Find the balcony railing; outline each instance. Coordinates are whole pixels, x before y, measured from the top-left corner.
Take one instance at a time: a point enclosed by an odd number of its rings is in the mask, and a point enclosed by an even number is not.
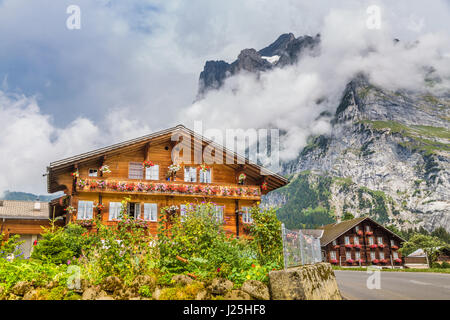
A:
[[[198,184],[178,182],[157,182],[153,183],[147,182],[133,182],[125,180],[112,180],[90,179],[78,179],[76,185],[76,191],[99,192],[136,193],[143,194],[170,195],[202,196],[211,197],[220,197],[258,199],[262,196],[260,187],[256,186],[226,185],[206,184]]]

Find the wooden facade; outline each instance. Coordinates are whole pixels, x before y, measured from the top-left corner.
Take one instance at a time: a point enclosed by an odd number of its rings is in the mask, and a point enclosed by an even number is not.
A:
[[[128,207],[136,218],[146,219],[151,233],[156,234],[158,222],[148,218],[146,208],[157,208],[158,217],[161,208],[174,205],[178,207],[180,212],[182,206],[210,201],[223,209],[223,221],[225,230],[238,236],[243,234],[243,219],[242,215],[245,210],[260,201],[262,194],[286,184],[286,179],[274,173],[262,174],[268,171],[233,154],[234,163],[230,163],[229,154],[224,154],[222,163],[218,163],[218,148],[209,153],[212,143],[182,126],[178,126],[154,134],[52,163],[48,169],[48,185],[49,193],[63,190],[66,196],[53,204],[57,214],[65,216],[66,223],[86,218],[85,214],[85,204],[91,210],[90,204],[100,204],[104,207],[101,211],[93,209],[92,217],[100,216],[102,221],[109,226],[117,223],[112,214],[114,206],[128,196],[132,207]],[[174,175],[169,174],[169,166],[173,164],[178,164],[182,168]],[[245,183],[239,185],[239,177],[242,173],[246,175]],[[108,166],[110,173],[101,173],[100,167]],[[73,214],[62,211],[69,206],[75,209]],[[204,157],[201,163],[192,163],[199,155]],[[154,165],[147,169],[143,165],[146,160]],[[191,161],[186,161],[188,151]],[[185,175],[185,170],[189,174],[189,180]],[[177,141],[172,141],[175,134]],[[201,182],[201,174],[205,178]]]
[[[389,230],[369,218],[357,218],[351,220],[329,225],[322,227],[324,233],[321,240],[322,252],[326,261],[336,265],[347,266],[365,266],[369,265],[388,266],[400,266],[404,263],[399,249],[404,240]]]

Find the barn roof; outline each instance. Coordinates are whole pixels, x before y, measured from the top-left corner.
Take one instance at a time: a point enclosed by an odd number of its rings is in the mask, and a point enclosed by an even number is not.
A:
[[[13,200],[0,200],[0,219],[35,219],[39,220],[43,219],[47,220],[49,217],[49,204],[46,202],[19,201]],[[39,209],[35,208],[35,203],[39,203]]]
[[[77,164],[99,158],[124,148],[134,146],[143,146],[150,141],[167,137],[175,133],[185,134],[203,142],[203,144],[208,144],[216,148],[221,148],[224,152],[225,157],[231,155],[236,162],[245,164],[251,170],[253,175],[263,175],[269,177],[268,184],[269,190],[278,188],[288,183],[286,178],[263,167],[238,154],[191,130],[182,125],[177,126],[159,131],[154,133],[108,146],[60,160],[50,163],[47,169],[47,178],[48,192],[52,193],[57,191],[61,191],[55,180],[55,171],[61,172],[63,170],[72,170],[75,164]]]
[[[323,235],[321,239],[321,246],[325,246],[352,228],[359,224],[365,220],[369,220],[387,231],[399,239],[403,241],[406,241],[399,236],[383,226],[372,219],[368,217],[359,217],[357,218],[327,225],[321,227],[318,229],[323,229],[324,231]]]

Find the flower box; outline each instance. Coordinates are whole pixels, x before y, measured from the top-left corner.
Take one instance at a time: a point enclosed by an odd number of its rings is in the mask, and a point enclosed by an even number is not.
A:
[[[381,258],[380,263],[384,264],[388,263],[388,260],[386,259],[382,259]]]
[[[379,244],[378,247],[380,248],[384,248],[385,247],[384,244]]]
[[[399,249],[399,247],[395,245],[390,247],[394,250],[395,250]]]
[[[372,249],[377,248],[377,245],[375,244],[371,244],[373,245],[370,245],[371,250]]]
[[[345,247],[347,248],[351,248],[354,246],[351,244],[345,244]]]
[[[373,264],[378,264],[379,262],[379,260],[377,259],[375,259],[373,260],[372,261]]]
[[[353,259],[350,259],[346,260],[347,263],[352,264],[355,262]]]
[[[330,260],[330,263],[333,264],[337,264],[338,262],[338,260],[337,259],[334,259]]]
[[[334,245],[333,248],[336,249],[340,248],[340,245]]]
[[[361,245],[360,244],[356,244],[355,243],[354,248],[359,249],[361,249]]]
[[[368,236],[373,235],[373,232],[371,231],[366,231],[366,235],[370,235]]]
[[[363,234],[363,231],[361,230],[360,230],[356,233],[360,236],[364,235]]]
[[[402,263],[402,260],[399,258],[398,258],[393,261],[397,263]]]
[[[365,263],[365,260],[361,259],[360,259],[356,261],[360,263],[362,264]]]

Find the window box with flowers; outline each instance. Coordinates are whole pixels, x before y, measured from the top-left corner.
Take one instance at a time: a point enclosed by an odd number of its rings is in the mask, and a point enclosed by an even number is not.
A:
[[[143,163],[143,167],[145,168],[149,168],[154,166],[154,163],[151,161],[144,161]]]
[[[94,207],[98,213],[101,213],[104,209],[105,208],[103,204],[97,203],[99,204],[95,204]]]
[[[370,245],[370,248],[373,249],[377,248],[377,244],[374,244]]]
[[[394,250],[400,249],[399,248],[399,247],[395,245],[394,245],[390,247]]]
[[[349,264],[353,264],[355,261],[352,259],[348,259],[345,261]]]
[[[388,263],[388,260],[386,259],[382,259],[381,258],[380,263],[384,264]]]
[[[385,247],[384,244],[378,244],[379,249],[380,248],[384,248]]]
[[[334,259],[330,260],[330,263],[333,264],[337,264],[338,262],[338,260],[337,259]]]
[[[379,260],[377,259],[375,259],[373,260],[372,261],[373,264],[378,264],[379,262]]]
[[[67,206],[64,210],[67,214],[71,215],[76,212],[76,209],[75,208],[71,206]]]
[[[77,220],[76,223],[81,226],[85,228],[92,228],[94,225],[94,219],[90,219],[86,220]]]
[[[393,261],[396,263],[402,263],[402,260],[399,258],[398,258]]]
[[[356,233],[360,236],[364,235],[363,234],[363,231],[361,230],[360,230]]]
[[[356,244],[355,243],[354,248],[359,249],[361,249],[361,245],[360,244]]]
[[[347,248],[351,248],[354,246],[351,244],[345,244],[345,247]]]
[[[369,236],[373,235],[373,232],[371,231],[366,231],[366,235],[370,235]]]

